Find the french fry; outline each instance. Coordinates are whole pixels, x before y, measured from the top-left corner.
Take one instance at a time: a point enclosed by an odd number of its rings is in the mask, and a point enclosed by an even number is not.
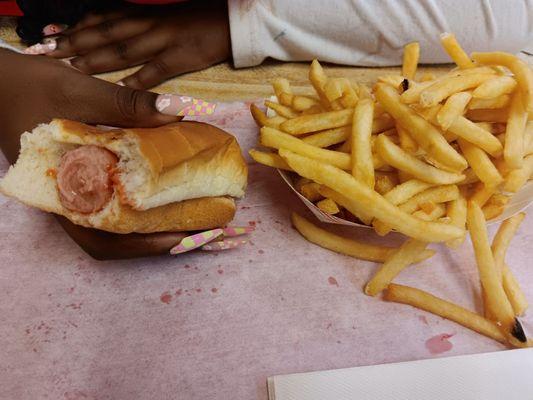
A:
[[[413,179],[404,182],[397,186],[393,189],[385,194],[384,198],[394,205],[398,205],[404,203],[414,196],[432,187],[432,184],[415,179]]]
[[[355,216],[365,224],[369,226],[373,218],[373,214],[370,214],[355,201],[328,187],[323,185],[319,185],[318,192],[323,196],[331,199],[343,207]]]
[[[312,183],[312,181],[306,178],[301,177],[297,177],[294,183],[294,185],[295,189],[299,192],[301,193],[301,187],[307,184]]]
[[[268,118],[256,105],[252,103],[250,109],[252,116],[254,120],[259,127],[267,126],[277,129],[282,122],[286,121],[286,118],[279,116]]]
[[[382,133],[382,132],[386,131],[395,127],[395,123],[394,119],[387,114],[383,114],[373,120],[372,129],[372,134]]]
[[[465,197],[462,190],[458,198],[447,203],[447,215],[450,220],[450,224],[451,224],[460,228],[465,228],[466,223],[467,207],[467,202]],[[447,242],[446,241],[446,245],[451,248],[456,248],[460,246],[464,241],[466,234],[461,237]]]
[[[394,254],[390,256],[374,275],[370,281],[365,285],[364,293],[370,296],[375,296],[387,288],[397,275],[404,269],[413,263],[419,253],[425,250],[428,243],[412,239],[407,239],[402,245]]]
[[[300,190],[299,191],[305,198],[311,202],[315,202],[320,200],[324,198],[324,197],[320,192],[319,190],[320,186],[318,183],[314,182],[310,182],[301,186]]]
[[[495,218],[501,215],[505,209],[505,207],[509,201],[510,197],[500,193],[494,193],[488,200],[482,208],[482,211],[487,221]]]
[[[424,90],[434,84],[437,81],[431,81],[417,82],[409,81],[409,89],[403,92],[400,97],[402,103],[407,104],[412,104],[418,102],[421,94]]]
[[[505,94],[498,97],[493,98],[489,99],[472,99],[468,105],[468,110],[483,109],[499,109],[508,106],[511,102],[511,96]]]
[[[396,131],[397,131],[400,142],[400,147],[404,150],[409,153],[414,153],[418,150],[418,146],[416,142],[411,136],[408,131],[399,124],[396,124]]]
[[[503,52],[490,52],[486,53],[474,52],[472,55],[472,59],[476,62],[481,64],[498,65],[504,66],[510,70],[513,73],[519,89],[522,93],[525,106],[527,112],[532,113],[533,111],[533,72],[529,66],[523,61],[511,54]]]
[[[516,81],[513,77],[507,76],[498,76],[483,83],[476,88],[472,93],[472,97],[475,99],[489,99],[496,98],[505,94],[513,92],[517,85]]]
[[[383,262],[394,253],[398,249],[389,247],[373,245],[363,243],[337,235],[318,227],[303,217],[294,212],[290,215],[292,223],[298,232],[309,241],[322,247],[338,253],[365,260],[377,262]],[[431,257],[435,252],[432,250],[425,250],[421,252],[416,260],[418,262]]]
[[[499,275],[499,279],[502,280],[506,253],[511,241],[525,217],[525,213],[519,213],[511,217],[501,223],[499,228],[494,237],[491,247],[497,271]]]
[[[461,116],[464,114],[466,107],[470,100],[472,96],[469,92],[459,92],[453,94],[448,98],[443,106],[439,111],[436,116],[436,120],[443,130],[447,130],[457,117]]]
[[[423,72],[420,77],[419,80],[421,82],[431,81],[436,79],[436,75],[430,72]]]
[[[388,113],[392,116],[404,127],[408,130],[411,136],[418,144],[422,148],[436,160],[449,167],[455,170],[460,171],[467,167],[467,162],[443,137],[437,129],[407,106],[399,101],[399,96],[393,88],[381,84],[377,84],[376,97]],[[499,147],[501,145],[498,140]]]
[[[322,211],[332,215],[336,214],[340,212],[340,210],[336,203],[331,199],[330,198],[326,198],[317,202],[316,206]]]
[[[524,158],[524,162],[522,168],[513,170],[506,175],[504,182],[504,190],[506,191],[515,193],[519,191],[531,177],[533,174],[533,153]]]
[[[420,208],[424,213],[429,214],[434,211],[437,207],[437,204],[433,202],[429,201],[428,202],[424,202],[420,204],[419,205]]]
[[[482,149],[459,137],[458,142],[462,151],[463,155],[466,159],[474,172],[478,177],[486,186],[498,186],[503,182],[503,178],[486,153]]]
[[[282,130],[293,135],[300,135],[308,133],[350,125],[352,121],[353,113],[353,109],[345,109],[338,111],[333,111],[316,114],[300,116],[286,121],[280,125],[281,130]]]
[[[394,88],[398,88],[403,82],[406,78],[405,76],[401,75],[383,75],[379,77],[378,77],[377,81],[385,83],[390,85],[394,87]]]
[[[301,116],[306,115],[310,115],[317,114],[325,112],[325,110],[321,104],[316,104],[301,112]]]
[[[507,265],[505,265],[503,271],[503,286],[506,294],[513,308],[515,315],[520,316],[524,314],[528,307],[528,302],[525,295],[516,279]]]
[[[392,142],[386,135],[379,135],[375,142],[375,148],[377,152],[386,163],[397,169],[408,173],[419,180],[436,184],[448,184],[460,182],[465,178],[464,175],[445,171],[434,167],[421,161],[403,150]]]
[[[489,242],[486,229],[486,222],[481,209],[475,202],[468,201],[467,224],[473,246],[478,268],[479,275],[482,287],[485,293],[484,300],[486,301],[485,306],[496,323],[501,324],[501,328],[504,334],[513,336],[520,340],[522,339],[517,331],[514,312],[501,283]]]
[[[459,67],[464,69],[469,68],[473,68],[475,65],[462,48],[458,42],[454,34],[448,33],[444,33],[440,35],[440,40],[441,44],[450,57]]]
[[[403,60],[402,69],[402,75],[409,79],[414,79],[416,72],[418,64],[420,51],[420,47],[418,42],[413,42],[404,46]]]
[[[276,96],[278,100],[282,104],[286,106],[291,106],[292,100],[292,90],[290,84],[288,80],[284,78],[277,78],[272,81],[272,85]],[[285,94],[285,96],[282,95]]]
[[[312,98],[305,96],[297,95],[293,95],[292,100],[292,108],[297,111],[303,111],[308,110],[312,107],[317,106],[319,106],[319,102],[316,100]]]
[[[469,200],[474,202],[480,206],[478,207],[483,207],[485,204],[494,193],[496,193],[497,189],[494,185],[487,186],[482,182],[478,182],[475,187],[469,198]]]
[[[442,217],[445,217],[446,213],[446,207],[442,204],[434,204],[435,207],[429,212],[427,212],[422,209],[416,211],[412,214],[413,216],[426,221],[433,221],[437,220]]]
[[[462,172],[465,176],[465,179],[458,184],[461,185],[470,185],[468,184],[479,182],[479,178],[475,175],[474,171],[470,168],[469,168]]]
[[[342,89],[339,80],[339,78],[331,78],[326,81],[326,82],[324,86],[324,93],[329,102],[334,101],[342,97]]]
[[[265,106],[275,111],[277,115],[290,119],[295,118],[299,115],[297,113],[293,111],[290,107],[277,103],[267,100],[265,102]]]
[[[264,146],[278,149],[287,149],[302,155],[334,165],[339,168],[347,170],[350,170],[352,162],[351,157],[347,154],[335,151],[319,148],[306,143],[297,138],[280,131],[266,127],[261,128],[260,143]]]
[[[524,136],[526,125],[528,118],[528,113],[525,109],[522,100],[521,93],[519,92],[514,94],[510,108],[505,134],[504,159],[507,167],[511,169],[518,169],[523,166],[524,146]]]
[[[383,195],[387,193],[397,186],[399,182],[396,174],[392,173],[387,173],[377,172],[375,176],[375,185],[374,189],[380,194]]]
[[[250,156],[257,162],[264,165],[283,170],[292,171],[292,170],[284,160],[278,154],[272,153],[267,153],[253,149],[249,151]]]
[[[480,121],[498,123],[506,123],[509,115],[509,111],[508,108],[504,108],[500,109],[488,109],[468,110],[465,117],[471,121],[476,122]]]
[[[373,189],[375,182],[371,143],[372,127],[374,102],[369,99],[363,99],[358,102],[353,114],[352,133],[351,132],[352,144],[351,154],[352,156],[352,174],[357,180]]]
[[[287,150],[283,149],[278,152],[299,175],[325,185],[350,198],[357,199],[359,205],[372,215],[386,223],[390,224],[396,230],[414,238],[430,242],[441,242],[460,237],[463,231],[459,228],[441,223],[421,221],[400,210],[386,200],[376,192],[360,183],[349,174],[335,167],[297,154]]]
[[[358,87],[358,95],[360,99],[372,99],[374,98],[370,89],[364,84],[359,84]]]
[[[494,157],[496,157],[500,155],[503,149],[503,147],[499,140],[490,132],[488,132],[466,118],[459,115],[450,126],[448,130],[458,136],[461,137],[467,141],[476,145]],[[284,123],[290,122],[288,121]]]
[[[348,139],[351,133],[351,128],[348,126],[344,126],[346,127],[335,128],[322,131],[316,133],[308,136],[302,139],[306,143],[310,144],[314,146],[322,148],[329,147],[333,145],[341,143]]]
[[[506,338],[501,332],[496,324],[480,315],[455,304],[432,295],[422,290],[406,286],[391,283],[384,295],[384,299],[388,301],[410,305],[414,307],[453,321],[465,327],[495,340],[502,343],[506,343]]]
[[[343,107],[336,101],[330,103],[325,94],[324,89],[328,79],[323,69],[318,60],[314,59],[311,64],[309,71],[309,79],[317,94],[321,102],[322,106],[328,109],[339,110]]]
[[[453,94],[459,92],[479,86],[482,83],[493,77],[493,74],[469,74],[465,75],[448,77],[437,80],[436,82],[425,89],[420,94],[420,104],[424,107],[430,107],[439,103]]]
[[[415,195],[405,202],[399,205],[400,210],[410,215],[414,213],[419,208],[420,204],[429,202],[438,203],[442,203],[455,200],[460,196],[457,186],[453,185],[443,185],[441,186],[433,187]],[[383,236],[389,233],[394,228],[389,224],[376,218],[372,223],[378,235]]]

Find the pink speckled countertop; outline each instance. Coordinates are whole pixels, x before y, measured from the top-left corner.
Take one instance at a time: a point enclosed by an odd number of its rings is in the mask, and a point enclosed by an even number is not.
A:
[[[250,182],[246,197],[239,204],[236,223],[255,224],[257,228],[246,247],[216,254],[201,253],[128,261],[99,262],[89,258],[66,236],[53,217],[0,196],[0,399],[64,399],[68,400],[141,399],[267,399],[266,378],[271,375],[502,350],[506,347],[443,319],[404,305],[391,304],[363,295],[362,288],[377,265],[333,253],[306,242],[289,225],[289,210],[302,207],[274,170],[250,164]],[[440,245],[437,256],[402,273],[397,281],[419,287],[473,309],[480,310],[479,286],[474,258],[468,242],[454,252]],[[257,130],[243,103],[222,104],[217,114],[207,120],[235,134],[246,151],[256,142]],[[508,262],[533,302],[533,269],[530,264],[533,220],[529,215],[512,243]],[[390,244],[402,241],[399,235],[379,239],[365,229],[341,229],[348,234]],[[531,311],[524,321],[530,332],[533,322]],[[1,175],[7,168],[7,161],[0,159]],[[445,343],[436,343],[438,334]]]

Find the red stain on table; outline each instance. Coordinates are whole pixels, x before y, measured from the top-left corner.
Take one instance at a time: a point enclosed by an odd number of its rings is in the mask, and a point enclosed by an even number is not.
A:
[[[176,296],[180,296],[182,293],[182,289],[179,289],[175,291],[175,294]]]
[[[202,289],[200,288],[196,288],[196,292],[198,293],[202,292]]]
[[[418,315],[418,319],[423,323],[426,325],[429,325],[428,321],[426,317],[427,316],[422,315]]]
[[[258,251],[259,254],[264,254],[264,250],[261,249],[259,250]]]
[[[163,303],[168,304],[170,303],[172,299],[172,295],[168,292],[163,292],[160,297],[160,301]]]
[[[223,274],[224,272],[224,270],[223,269],[219,269],[217,270],[218,274]]]
[[[217,293],[218,291],[218,289],[214,287],[212,288],[211,289],[212,294],[213,293]]]
[[[453,348],[453,343],[448,340],[455,335],[453,334],[442,333],[431,338],[426,341],[425,345],[431,354],[438,354],[443,353],[449,351]]]
[[[335,286],[339,287],[339,285],[337,281],[334,277],[330,276],[328,279],[328,283],[331,285],[335,285]]]

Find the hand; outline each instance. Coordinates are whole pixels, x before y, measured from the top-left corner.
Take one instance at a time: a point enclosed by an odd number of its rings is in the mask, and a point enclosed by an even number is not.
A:
[[[56,49],[47,54],[56,58],[75,57],[69,61],[76,68],[88,74],[101,73],[146,63],[139,71],[124,79],[123,83],[127,86],[138,89],[150,88],[170,78],[183,73],[202,69],[230,58],[231,50],[228,16],[225,1],[195,1],[190,4],[166,7],[143,7],[141,13],[138,8],[101,15],[89,15],[57,39]]]
[[[39,123],[47,123],[54,117],[71,119],[92,124],[99,124],[129,127],[150,127],[178,121],[179,117],[160,114],[155,108],[156,94],[118,86],[84,74],[71,68],[60,61],[43,57],[22,55],[0,48],[0,77],[2,77],[2,89],[0,93],[0,147],[10,162],[14,163],[18,155],[20,136],[24,131],[31,130]],[[180,233],[166,233],[146,235],[133,234],[125,235],[113,234],[92,229],[87,229],[73,224],[62,217],[58,217],[61,224],[69,235],[86,251],[93,257],[101,259],[126,258],[168,253],[169,249],[185,236]]]

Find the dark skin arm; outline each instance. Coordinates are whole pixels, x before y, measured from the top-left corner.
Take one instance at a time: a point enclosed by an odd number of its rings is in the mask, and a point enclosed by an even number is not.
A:
[[[0,48],[0,77],[2,77],[2,89],[0,93],[0,148],[10,163],[14,163],[18,156],[21,134],[25,131],[31,131],[38,123],[47,123],[53,118],[66,118],[92,124],[98,124],[127,127],[152,127],[176,121],[180,118],[159,114],[154,106],[156,94],[118,86],[86,75],[69,67],[60,61],[44,57],[22,55]],[[184,233],[137,234],[119,235],[81,227],[73,224],[63,217],[57,217],[59,222],[72,239],[91,256],[97,259],[116,259],[168,254],[169,249],[184,237]]]
[[[88,15],[72,28],[64,32],[57,40],[57,49],[48,55],[56,58],[75,57],[69,61],[74,67],[87,74],[93,74],[116,70],[140,64],[145,64],[140,70],[123,80],[125,85],[137,89],[147,89],[177,75],[201,69],[229,59],[231,54],[229,23],[225,0],[195,1],[189,3],[169,6],[134,7],[99,15]]]

